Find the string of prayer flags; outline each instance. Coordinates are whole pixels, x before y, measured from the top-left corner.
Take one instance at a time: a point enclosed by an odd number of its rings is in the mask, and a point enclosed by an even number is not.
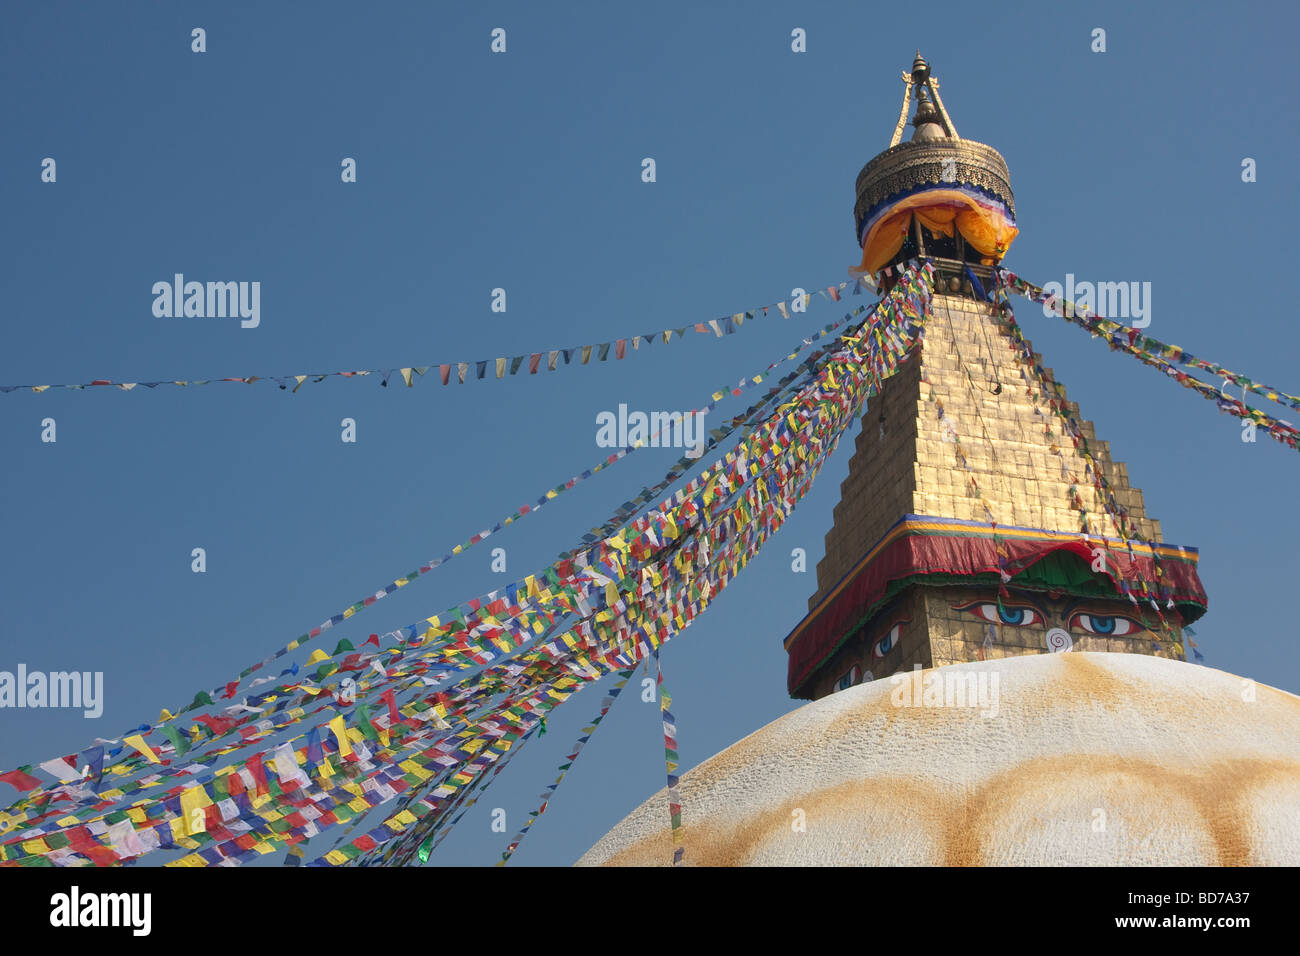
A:
[[[615,349],[615,361],[626,358],[628,337],[609,342],[548,350],[510,357],[498,357],[467,362],[437,363],[409,367],[302,373],[289,375],[224,377],[216,379],[172,379],[141,382],[121,382],[102,378],[78,384],[0,385],[0,394],[18,391],[31,391],[38,394],[56,389],[77,390],[105,387],[128,391],[141,387],[152,390],[162,386],[186,387],[222,383],[254,384],[260,382],[275,382],[280,389],[296,393],[306,380],[319,383],[333,377],[350,378],[376,376],[385,388],[396,372],[408,388],[413,386],[415,380],[436,367],[440,383],[446,387],[450,382],[453,367],[457,384],[464,384],[468,380],[485,380],[490,365],[497,379],[505,378],[506,368],[513,377],[527,358],[529,374],[537,374],[544,357],[547,371],[556,371],[561,354],[566,367],[579,354],[581,366],[589,363],[593,348],[597,349],[597,361],[606,362],[612,343]],[[748,319],[767,314],[769,309],[777,308],[785,319],[791,316],[786,302],[781,301],[694,325],[695,330],[722,337],[735,331]],[[870,276],[863,276],[818,290],[817,294],[830,301],[840,302],[842,291],[851,285],[855,296],[865,289],[875,289]],[[662,330],[630,338],[634,352],[643,344],[649,345],[659,336],[666,345],[674,331],[681,339],[686,327]],[[805,311],[812,298],[812,292],[796,297],[803,302],[800,311]],[[726,323],[725,334],[720,323]]]
[[[1300,430],[1288,422],[1244,404],[1245,392],[1249,390],[1290,407],[1300,409],[1300,398],[1273,387],[1257,384],[1247,377],[1195,356],[1176,346],[1166,344],[1133,328],[1092,313],[1086,308],[1064,300],[1004,269],[999,271],[999,278],[1017,294],[1051,308],[1056,314],[1090,332],[1094,337],[1103,338],[1112,349],[1122,351],[1161,371],[1184,387],[1197,391],[1206,399],[1216,402],[1220,410],[1262,427],[1278,441],[1300,452]],[[1178,370],[1174,363],[1203,370],[1223,379],[1225,385],[1216,387]],[[1225,387],[1230,383],[1242,388],[1242,400],[1227,395]]]
[[[499,860],[495,865],[504,867],[514,854],[534,823],[545,812],[551,798],[608,712],[634,672],[636,668],[628,668],[619,672],[619,679],[603,700],[598,714],[589,725],[582,728],[582,734],[570,749],[565,762],[559,766],[559,774],[541,796],[542,802],[536,810],[530,812],[522,827],[514,836]]]
[[[679,789],[679,754],[675,718],[671,711],[671,698],[663,682],[660,652],[657,648],[654,654],[656,666],[656,684],[659,691],[667,777],[667,793],[673,851],[672,866],[682,865],[684,858],[684,842],[685,834],[682,822],[682,802]]]
[[[426,863],[436,846],[476,801],[494,777],[502,771],[512,756],[520,750],[519,745],[540,725],[534,722],[532,725],[520,724],[518,735],[502,734],[508,740],[517,739],[516,747],[497,762],[491,774],[478,780],[474,786],[462,788],[447,808],[447,814],[459,810],[456,816],[452,817],[440,833],[435,833],[417,844],[412,843],[414,854],[421,864]],[[448,694],[436,694],[431,723],[439,730],[452,731],[453,727],[441,715],[453,717],[460,712],[460,703],[468,695],[463,691],[454,697]],[[329,853],[340,851],[347,859],[347,846],[340,850],[340,845],[362,820],[359,815],[338,839]],[[416,781],[409,776],[404,779],[412,784],[431,775],[415,770]],[[411,855],[409,851],[399,862],[403,865],[411,864]],[[543,637],[549,637],[554,633],[555,625],[545,631]],[[502,708],[514,713],[519,711],[503,703]],[[437,683],[423,676],[420,681],[425,684]],[[419,791],[411,790],[411,799]]]
[[[494,766],[490,775],[484,775],[471,787],[463,788],[448,812],[449,818],[446,825],[418,844],[416,855],[421,864],[427,863],[432,853],[456,824],[473,805],[495,778],[508,764],[511,758],[523,748],[517,745],[513,750],[503,756]],[[519,740],[520,745],[536,730],[540,738],[544,733],[544,717],[523,733]],[[403,856],[400,861],[400,865],[410,864],[409,856]],[[452,809],[460,811],[453,817],[449,816]]]

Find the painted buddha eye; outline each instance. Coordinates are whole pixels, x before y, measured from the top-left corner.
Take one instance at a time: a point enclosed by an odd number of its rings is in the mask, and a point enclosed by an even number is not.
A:
[[[1130,635],[1144,629],[1139,623],[1127,617],[1114,615],[1101,615],[1086,613],[1077,613],[1071,618],[1070,625],[1071,629],[1080,629],[1087,633],[1105,636],[1123,636]]]
[[[837,682],[836,687],[837,691],[843,690],[855,685],[860,682],[860,667],[855,663]]]
[[[899,622],[890,629],[885,636],[878,640],[875,645],[873,651],[874,656],[879,659],[884,657],[897,646],[900,638],[901,632],[904,622]]]
[[[1010,606],[984,603],[971,605],[958,609],[975,614],[989,623],[1020,627],[1043,623],[1043,618],[1040,612],[1028,606]]]

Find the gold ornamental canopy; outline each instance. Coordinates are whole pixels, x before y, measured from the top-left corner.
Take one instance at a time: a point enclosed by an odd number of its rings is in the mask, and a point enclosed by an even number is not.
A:
[[[991,267],[999,263],[1017,234],[1014,202],[1007,163],[991,146],[960,137],[939,95],[939,84],[918,50],[911,72],[902,74],[905,87],[899,118],[888,148],[867,162],[856,179],[855,234],[864,256],[858,271],[875,273],[888,264],[922,256]],[[902,137],[914,91],[917,104],[911,139],[904,142]]]

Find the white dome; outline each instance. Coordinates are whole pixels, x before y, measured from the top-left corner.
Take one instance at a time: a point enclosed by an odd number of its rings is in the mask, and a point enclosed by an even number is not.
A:
[[[1300,697],[1220,671],[1147,655],[1075,652],[974,662],[876,680],[802,706],[721,752],[681,778],[687,865],[1300,865]],[[662,790],[619,823],[578,861],[579,865],[669,865],[672,855],[666,795]]]

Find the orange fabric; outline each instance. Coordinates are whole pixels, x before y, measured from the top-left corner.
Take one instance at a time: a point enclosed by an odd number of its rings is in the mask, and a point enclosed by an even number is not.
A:
[[[956,219],[957,227],[967,242],[983,255],[1002,258],[1018,234],[1018,229],[980,210],[964,209],[957,213]]]
[[[875,273],[894,257],[902,247],[910,224],[911,212],[907,211],[894,215],[879,223],[872,230],[867,242],[863,248],[863,257],[860,268],[870,273]]]
[[[915,209],[914,213],[924,227],[934,234],[953,237],[953,222],[957,217],[958,210],[951,206],[930,206]]]
[[[930,190],[901,199],[870,229],[864,242],[861,269],[873,273],[878,271],[894,257],[902,246],[911,222],[911,215],[915,213],[923,226],[933,233],[952,237],[954,224],[968,243],[983,256],[998,261],[1003,257],[1018,234],[1018,229],[995,210],[982,206],[969,196],[958,190]]]

